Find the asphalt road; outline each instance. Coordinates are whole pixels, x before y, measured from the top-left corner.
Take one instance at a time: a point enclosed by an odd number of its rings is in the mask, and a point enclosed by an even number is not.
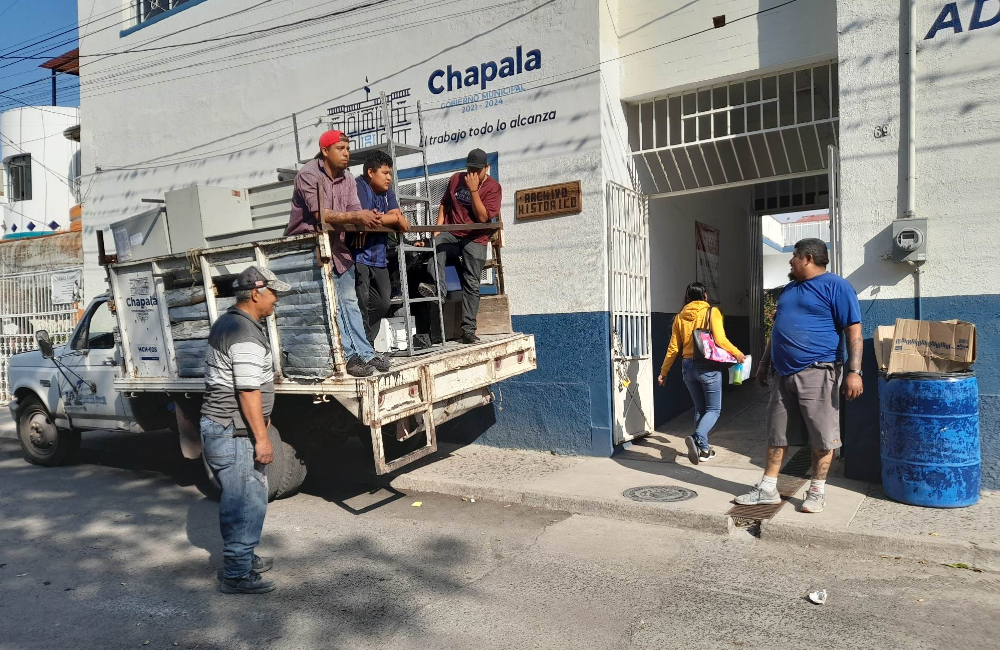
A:
[[[866,648],[997,648],[992,621],[1000,620],[1000,575],[907,561],[769,544],[749,539],[713,537],[690,532],[440,496],[369,491],[313,472],[306,493],[270,505],[261,553],[274,556],[277,591],[263,596],[222,595],[215,587],[221,557],[216,505],[199,490],[200,467],[182,461],[168,435],[149,434],[88,437],[80,464],[51,470],[25,464],[16,441],[0,436],[0,649],[148,648],[229,649],[251,648],[509,649],[652,648]],[[826,606],[811,605],[804,596],[816,588],[828,589]]]

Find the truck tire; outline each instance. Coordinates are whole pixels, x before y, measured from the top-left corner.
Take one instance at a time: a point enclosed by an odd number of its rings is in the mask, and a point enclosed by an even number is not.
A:
[[[300,489],[306,477],[307,471],[307,467],[305,461],[301,458],[296,449],[287,443],[282,441],[284,466],[281,476],[281,481],[274,498],[279,499],[294,495]]]
[[[81,436],[79,431],[57,428],[44,404],[36,396],[32,395],[23,399],[18,411],[17,432],[25,460],[33,464],[52,467],[71,463],[75,460],[80,450]]]
[[[267,465],[263,466],[263,474],[267,477],[268,487],[268,502],[272,501],[277,498],[278,492],[284,478],[286,460],[285,459],[285,451],[289,446],[281,439],[280,434],[275,426],[272,423],[268,428],[269,439],[274,453],[274,458],[272,462]]]

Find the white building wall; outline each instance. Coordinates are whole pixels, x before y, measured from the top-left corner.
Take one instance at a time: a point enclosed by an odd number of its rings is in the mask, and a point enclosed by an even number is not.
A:
[[[274,181],[276,168],[293,166],[295,154],[290,115],[296,112],[303,157],[314,155],[330,108],[366,100],[365,86],[373,93],[409,90],[410,102],[422,101],[425,135],[444,140],[428,145],[430,165],[464,159],[475,146],[499,155],[495,171],[503,187],[504,271],[515,328],[534,334],[540,369],[503,385],[503,411],[478,442],[599,455],[611,454],[609,334],[604,179],[623,177],[609,158],[603,159],[607,117],[614,112],[613,88],[605,96],[599,76],[601,3],[579,0],[436,3],[405,0],[357,10],[290,30],[150,53],[140,50],[259,30],[358,6],[354,1],[285,0],[248,9],[239,0],[206,0],[125,36],[110,30],[86,34],[81,41],[81,102],[88,119],[83,135],[85,173],[97,173],[84,214],[87,295],[92,296],[104,290],[104,273],[96,264],[95,230],[149,208],[140,201],[192,184],[243,187]],[[486,99],[480,86],[433,93],[429,85],[436,70],[475,68],[513,56],[520,45],[523,57],[539,49],[542,67],[488,83],[487,90],[509,90],[494,101]],[[583,187],[582,213],[546,219],[516,219],[514,205],[515,191],[578,179]],[[80,0],[81,16],[120,7],[121,0]],[[89,52],[138,51],[104,59],[86,59]],[[401,168],[419,165],[418,156],[400,161]],[[415,122],[406,142],[418,141]]]
[[[31,155],[32,200],[14,202],[9,195],[9,174],[4,174],[4,196],[0,203],[0,216],[7,230],[0,229],[0,235],[27,232],[54,232],[48,225],[54,221],[60,226],[55,230],[68,230],[70,223],[69,209],[76,204],[73,181],[79,174],[79,144],[62,136],[65,129],[79,124],[79,109],[67,107],[24,107],[6,111],[0,114],[0,162],[25,153]],[[34,231],[29,231],[28,224],[34,224]]]
[[[144,209],[143,198],[160,198],[164,192],[196,183],[240,187],[274,181],[276,168],[291,166],[295,158],[290,115],[297,112],[304,157],[314,154],[328,107],[364,100],[366,81],[373,94],[410,88],[412,98],[423,101],[426,134],[434,137],[492,125],[492,133],[429,146],[429,163],[464,158],[471,147],[499,152],[498,172],[504,189],[503,219],[507,223],[505,261],[508,291],[516,313],[559,313],[604,310],[606,301],[605,273],[580,273],[580,269],[603,269],[604,234],[597,74],[579,76],[581,68],[596,66],[599,54],[596,4],[582,0],[558,0],[541,4],[527,0],[484,8],[448,4],[426,8],[417,0],[361,10],[296,30],[230,41],[226,47],[185,47],[156,54],[138,52],[99,60],[81,69],[81,101],[89,120],[83,135],[85,173],[101,168],[85,211],[88,295],[103,291],[103,274],[95,264],[93,231]],[[244,5],[236,0],[209,0],[121,38],[114,29],[83,36],[81,53],[135,49],[154,38],[158,47],[283,24],[349,7],[352,3],[292,0],[227,17]],[[516,46],[542,52],[542,68],[489,83],[488,91],[520,84],[524,92],[502,96],[502,104],[483,101],[442,109],[442,104],[483,92],[479,87],[435,94],[427,88],[431,72],[452,65],[457,70],[514,55]],[[583,214],[547,220],[516,221],[513,208],[515,189],[581,179],[584,191]],[[550,116],[549,121],[498,132],[495,125],[538,114]],[[95,14],[116,7],[121,0],[97,0]],[[571,282],[575,290],[550,292],[553,281]],[[131,67],[142,66],[141,72],[115,77]]]
[[[1000,47],[1000,22],[973,30],[973,15],[978,4],[983,24],[1000,17],[1000,1],[917,2],[918,73],[916,115],[916,214],[928,220],[928,260],[922,269],[918,301],[912,268],[881,259],[891,249],[890,224],[905,208],[905,170],[901,167],[906,146],[900,117],[901,67],[899,3],[874,3],[864,0],[840,0],[839,7],[841,111],[842,205],[845,274],[861,296],[866,337],[875,325],[893,323],[897,317],[931,320],[962,319],[978,325],[978,360],[974,367],[978,378],[983,486],[1000,489],[1000,275],[993,268],[993,252],[1000,243],[1000,188],[996,181],[996,163],[1000,156],[1000,106],[995,99],[1000,93]],[[849,428],[864,432],[864,437],[878,441],[877,403],[869,403],[864,417],[848,422]],[[929,38],[932,26],[943,12],[957,9],[961,28],[943,29]],[[877,457],[877,448],[868,453]]]
[[[783,286],[789,282],[788,274],[790,271],[789,261],[792,257],[792,253],[778,253],[775,251],[769,251],[766,243],[764,247],[763,266],[763,289],[771,289]]]
[[[608,0],[599,10],[600,34],[600,59],[603,63],[600,68],[601,88],[602,160],[602,167],[605,180],[617,183],[623,186],[641,191],[636,182],[630,169],[631,151],[628,138],[628,126],[622,104],[623,62],[619,59],[621,52],[618,26],[621,20],[621,0]]]
[[[957,2],[965,31],[960,35],[947,28],[930,40],[924,40],[946,2],[918,2],[918,78],[916,132],[917,160],[917,215],[929,219],[929,251],[922,281],[923,297],[1000,294],[1000,276],[969,262],[970,251],[993,251],[1000,243],[997,206],[1000,202],[1000,187],[996,182],[995,163],[1000,157],[1000,140],[995,135],[1000,124],[1000,105],[994,99],[1000,92],[1000,50],[996,46],[1000,25],[968,32],[975,0]],[[864,297],[913,299],[912,268],[879,259],[891,247],[890,236],[885,231],[904,209],[905,176],[899,151],[904,150],[900,121],[899,8],[894,5],[842,0],[840,4],[841,63],[843,219],[851,226],[845,229],[845,272]],[[992,0],[984,4],[983,20],[1000,12],[1000,3]],[[876,138],[873,131],[880,126],[888,127],[889,137]]]
[[[622,95],[630,100],[655,94],[665,90],[695,86],[705,81],[750,74],[763,70],[782,68],[837,57],[837,35],[832,27],[837,21],[836,0],[802,0],[757,16],[749,15],[784,4],[784,0],[620,0],[620,22],[618,26],[624,67]],[[712,30],[714,16],[726,15],[727,27]]]

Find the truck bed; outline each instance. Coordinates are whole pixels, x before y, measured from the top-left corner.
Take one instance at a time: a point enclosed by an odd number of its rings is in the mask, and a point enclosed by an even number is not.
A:
[[[205,249],[135,261],[109,263],[107,269],[119,327],[116,335],[123,358],[113,386],[124,394],[149,392],[198,393],[204,390],[204,360],[210,326],[233,301],[232,279],[250,264],[271,268],[279,278],[292,284],[291,293],[282,296],[274,315],[268,318],[267,332],[275,364],[276,392],[280,395],[311,395],[317,403],[335,399],[371,429],[377,472],[384,473],[436,450],[435,425],[492,400],[490,385],[536,368],[534,337],[514,332],[481,337],[479,344],[467,345],[451,342],[394,358],[389,372],[358,379],[347,374],[336,317],[336,296],[330,268],[331,250],[329,234],[315,234]],[[381,429],[390,424],[398,439],[402,425],[408,438],[425,431],[427,445],[397,460],[385,460]]]
[[[395,357],[389,372],[362,378],[337,376],[311,383],[284,379],[276,382],[276,394],[330,396],[341,402],[365,424],[370,424],[375,415],[384,422],[401,417],[412,407],[431,398],[435,402],[456,397],[537,368],[533,336],[519,333],[503,335],[483,336],[481,342],[471,345],[450,341],[431,352],[411,357]],[[125,392],[174,392],[201,393],[205,387],[203,378],[165,377],[128,377],[115,379],[114,385],[117,390]],[[365,413],[365,398],[378,404],[378,411]],[[430,391],[421,390],[424,376],[431,380]]]

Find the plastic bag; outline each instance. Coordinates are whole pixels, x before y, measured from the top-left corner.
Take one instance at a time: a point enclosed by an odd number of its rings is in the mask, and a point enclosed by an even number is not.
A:
[[[745,381],[750,379],[750,369],[752,365],[752,359],[751,355],[747,355],[742,363],[735,364],[729,368],[729,377],[731,385],[740,385]]]

